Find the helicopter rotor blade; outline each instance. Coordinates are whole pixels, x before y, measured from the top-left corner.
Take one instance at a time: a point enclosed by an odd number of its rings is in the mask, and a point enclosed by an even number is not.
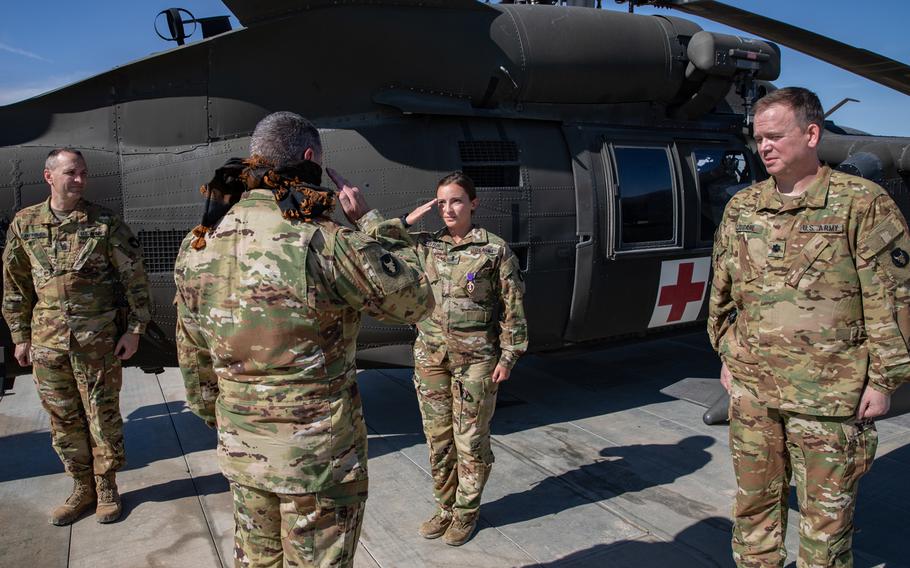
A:
[[[645,0],[653,6],[673,8],[691,15],[697,16],[740,29],[786,46],[844,69],[910,96],[910,66],[868,50],[855,47],[813,32],[713,0]]]

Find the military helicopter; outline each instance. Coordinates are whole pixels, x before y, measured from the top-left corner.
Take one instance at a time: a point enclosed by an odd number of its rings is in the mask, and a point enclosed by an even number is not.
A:
[[[365,189],[372,205],[389,217],[403,214],[425,201],[442,175],[459,168],[476,180],[481,204],[475,221],[505,238],[518,256],[526,283],[532,352],[595,348],[607,342],[692,330],[706,320],[712,234],[726,202],[736,191],[766,176],[749,135],[750,107],[770,88],[780,72],[780,49],[769,41],[707,32],[689,20],[668,15],[650,16],[595,9],[593,0],[576,7],[539,4],[487,4],[471,0],[274,0],[224,0],[244,28],[222,33],[133,62],[47,94],[0,108],[0,161],[9,165],[8,175],[0,179],[0,221],[47,196],[41,166],[49,149],[60,146],[80,147],[92,169],[91,199],[120,213],[140,239],[152,288],[153,320],[132,363],[148,369],[176,363],[173,267],[180,241],[200,219],[201,199],[197,190],[228,157],[247,155],[248,136],[259,119],[276,110],[294,110],[313,120],[323,134],[325,162]],[[717,19],[807,51],[909,94],[910,67],[717,2],[700,0],[636,2],[671,7]],[[823,140],[822,159],[885,185],[908,212],[910,139],[854,135],[830,122]],[[365,321],[357,355],[362,366],[410,365],[411,328]],[[183,34],[182,14],[176,9],[167,12],[173,39]],[[6,349],[6,375],[23,374]],[[339,46],[331,31],[344,28],[347,40]],[[303,43],[319,56],[298,58]],[[0,324],[5,345],[9,345],[8,329]],[[439,38],[458,37],[457,45]]]

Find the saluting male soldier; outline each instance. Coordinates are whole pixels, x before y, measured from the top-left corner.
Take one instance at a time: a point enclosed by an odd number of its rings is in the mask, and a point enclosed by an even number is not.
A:
[[[336,194],[320,186],[322,149],[318,131],[306,119],[287,111],[266,116],[252,132],[249,160],[231,159],[204,189],[209,204],[201,225],[183,242],[176,264],[178,353],[191,410],[218,429],[218,456],[222,471],[230,481],[234,501],[236,566],[352,566],[367,494],[367,438],[355,368],[356,341],[363,312],[388,322],[415,323],[432,309],[433,299],[426,277],[364,235],[335,224],[329,217]],[[343,208],[364,202],[352,187],[340,187]]]
[[[472,214],[479,204],[473,180],[462,172],[454,172],[439,180],[435,198],[400,219],[385,220],[373,210],[359,220],[360,226],[394,252],[413,247],[432,285],[437,305],[431,316],[418,323],[418,336],[414,346],[415,375],[414,381],[428,444],[437,510],[417,531],[421,536],[431,539],[441,537],[447,545],[458,546],[469,540],[476,527],[483,490],[494,462],[489,432],[499,384],[508,379],[517,360],[527,349],[527,325],[523,304],[524,284],[517,259],[503,239],[472,224]],[[408,234],[408,228],[436,207],[446,227],[436,232]]]
[[[910,240],[906,223],[890,196],[879,186],[864,179],[834,171],[818,162],[817,147],[823,131],[823,113],[817,95],[803,88],[786,88],[770,93],[755,105],[754,136],[762,160],[772,177],[737,193],[727,206],[715,240],[708,332],[723,362],[720,378],[730,394],[730,444],[738,487],[734,508],[733,555],[739,567],[783,566],[790,476],[794,475],[801,515],[798,567],[852,567],[853,516],[859,479],[871,466],[878,442],[873,419],[888,412],[891,394],[910,373],[907,339],[910,332]]]
[[[64,504],[51,513],[52,524],[69,525],[97,501],[96,520],[104,524],[118,519],[122,510],[114,473],[125,464],[119,394],[122,382],[121,362],[133,356],[150,317],[148,281],[143,267],[139,244],[125,223],[112,212],[82,198],[89,175],[81,152],[63,147],[50,152],[45,163],[44,178],[50,187],[50,199],[17,213],[9,229],[3,259],[4,289],[2,312],[10,328],[17,362],[24,367],[32,363],[34,379],[43,406],[50,416],[53,446],[74,481],[73,491]],[[117,330],[115,289],[122,287],[129,305],[126,330]]]

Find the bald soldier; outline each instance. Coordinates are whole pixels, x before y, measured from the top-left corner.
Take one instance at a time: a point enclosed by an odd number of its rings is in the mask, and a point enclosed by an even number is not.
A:
[[[891,394],[910,374],[907,341],[910,331],[910,242],[906,222],[888,193],[871,181],[834,171],[818,162],[817,147],[823,131],[823,111],[816,95],[800,87],[773,91],[755,105],[754,135],[760,157],[772,177],[739,192],[729,201],[715,238],[708,332],[723,362],[721,379],[730,394],[730,444],[738,488],[734,509],[733,555],[739,567],[784,566],[790,477],[794,478],[801,516],[798,568],[852,567],[853,516],[859,479],[869,470],[878,444],[874,419],[888,412]]]
[[[389,322],[416,323],[434,308],[429,281],[402,258],[383,250],[375,240],[330,220],[337,193],[322,187],[322,147],[318,131],[299,115],[280,111],[264,118],[252,133],[249,159],[231,159],[204,189],[209,201],[203,223],[183,242],[176,264],[178,353],[191,409],[218,430],[218,457],[222,471],[230,481],[234,501],[236,566],[350,567],[353,563],[367,496],[367,438],[355,368],[356,341],[363,312]],[[339,195],[344,210],[365,204],[356,188],[341,185]]]
[[[83,155],[77,150],[62,148],[51,151],[45,163],[44,177],[51,191],[46,202],[18,211],[9,229],[3,259],[4,293],[2,311],[10,329],[18,363],[24,367],[32,363],[35,382],[42,404],[50,416],[53,446],[75,484],[67,501],[51,513],[52,524],[69,525],[96,502],[96,519],[104,524],[118,519],[122,510],[114,473],[124,465],[124,449],[119,397],[122,380],[120,360],[129,359],[137,349],[140,337],[150,319],[148,282],[143,266],[139,244],[126,225],[116,214],[83,198],[89,176]],[[118,286],[124,291],[129,308],[125,329],[119,331],[116,324]]]

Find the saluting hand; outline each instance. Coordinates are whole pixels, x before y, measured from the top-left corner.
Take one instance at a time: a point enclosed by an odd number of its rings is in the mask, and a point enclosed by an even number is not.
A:
[[[331,168],[326,168],[326,172],[338,189],[338,196],[344,213],[350,222],[354,224],[370,210],[365,198],[361,191],[358,187],[352,185],[336,171]]]
[[[436,208],[437,199],[434,198],[426,203],[421,205],[416,208],[406,216],[406,221],[408,225],[414,225],[424,216],[431,211]]]

